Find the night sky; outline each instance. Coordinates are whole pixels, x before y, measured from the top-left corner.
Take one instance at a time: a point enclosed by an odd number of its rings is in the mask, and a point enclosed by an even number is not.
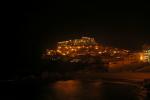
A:
[[[17,66],[21,65],[24,66],[35,64],[40,57],[43,50],[47,48],[55,48],[57,41],[60,41],[70,39],[79,38],[84,35],[85,32],[92,32],[92,36],[100,43],[107,45],[110,45],[116,47],[134,50],[140,49],[144,43],[150,43],[150,27],[149,4],[145,2],[114,2],[116,1],[108,2],[109,1],[103,2],[79,2],[75,1],[65,2],[61,1],[51,2],[50,0],[46,2],[42,1],[35,1],[25,2],[27,1],[14,2],[4,8],[4,21],[6,28],[8,31],[6,35],[6,40],[4,41],[11,40],[7,45],[8,48],[11,48],[12,52],[13,59],[14,59]],[[8,8],[6,12],[5,10]]]
[[[121,2],[120,4],[113,2],[108,3],[88,2],[69,2],[33,2],[24,6],[23,12],[21,9],[21,14],[22,19],[21,28],[22,28],[20,34],[24,40],[22,41],[26,41],[30,43],[33,43],[34,46],[39,45],[43,47],[39,47],[40,49],[45,48],[51,47],[55,47],[56,42],[59,41],[74,38],[78,38],[83,35],[85,35],[81,33],[86,32],[92,32],[97,41],[108,45],[112,45],[117,47],[131,49],[139,49],[141,45],[145,43],[149,43],[149,26],[150,28],[149,21],[148,3],[136,2],[129,2],[131,3],[125,2]]]

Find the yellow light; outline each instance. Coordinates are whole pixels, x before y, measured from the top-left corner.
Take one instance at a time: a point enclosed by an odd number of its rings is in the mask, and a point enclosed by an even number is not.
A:
[[[140,59],[142,62],[143,60],[143,56],[141,54]]]
[[[67,45],[65,48],[68,49]]]
[[[64,53],[62,53],[62,55],[67,55]]]
[[[50,55],[52,53],[49,51],[48,50],[47,55]]]
[[[60,45],[58,48],[59,49],[61,49]]]
[[[60,49],[59,51],[58,49],[57,52],[61,53]]]
[[[79,46],[76,48],[80,49],[82,47]]]
[[[69,54],[69,51],[65,52],[68,54]]]
[[[117,53],[115,50],[113,53]]]
[[[95,46],[95,49],[99,49],[99,47],[97,46]]]

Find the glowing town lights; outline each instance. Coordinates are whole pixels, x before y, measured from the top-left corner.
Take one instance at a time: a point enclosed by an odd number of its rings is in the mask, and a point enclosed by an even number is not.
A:
[[[73,47],[69,46],[70,49]]]
[[[117,53],[117,51],[113,51],[113,53]]]
[[[74,49],[71,49],[71,51],[74,51]]]
[[[52,53],[49,51],[48,50],[47,55],[50,55]]]
[[[59,51],[58,49],[57,52],[61,53],[60,49]]]
[[[69,51],[65,52],[68,54],[69,54]]]
[[[58,48],[59,49],[61,49],[60,45]]]
[[[140,55],[140,60],[143,61],[143,55]]]
[[[95,48],[95,49],[99,49],[97,45]]]
[[[102,54],[102,52],[97,52],[100,54]]]
[[[57,49],[55,50],[48,50],[47,48],[46,55],[51,56],[52,54],[52,56],[58,53],[60,55],[64,55],[72,57],[75,57],[79,55],[84,55],[88,54],[96,56],[96,55],[100,56],[104,53],[106,53],[114,55],[114,53],[121,54],[128,54],[125,52],[127,52],[126,50],[122,50],[115,48],[110,47],[106,47],[97,43],[94,39],[95,38],[85,37],[81,37],[83,38],[70,40],[59,42],[57,44]],[[144,58],[145,60],[145,57]]]
[[[150,50],[148,50],[148,55],[150,55]]]
[[[65,45],[65,49],[68,49],[67,45],[66,47]]]
[[[124,50],[126,52],[130,52],[128,50]]]
[[[144,57],[146,61],[150,63],[150,50],[145,50],[144,53]]]
[[[80,49],[82,47],[79,46],[76,48]]]
[[[67,54],[63,53],[61,54],[65,56]]]

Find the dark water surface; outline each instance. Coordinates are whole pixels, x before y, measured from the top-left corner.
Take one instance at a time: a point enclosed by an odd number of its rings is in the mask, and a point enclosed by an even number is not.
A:
[[[24,83],[19,85],[18,84],[8,85],[6,83],[2,90],[5,95],[3,95],[3,98],[5,98],[0,100],[3,100],[7,99],[12,100],[10,99],[17,100],[149,100],[144,98],[146,98],[146,93],[139,87],[129,83],[130,84],[126,83],[118,83],[106,82],[99,80],[80,81],[78,80],[67,80],[65,81],[60,81],[50,82],[49,84],[42,86],[41,85]]]

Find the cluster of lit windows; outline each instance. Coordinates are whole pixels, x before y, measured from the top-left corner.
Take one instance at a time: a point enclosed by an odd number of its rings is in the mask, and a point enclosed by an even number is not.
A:
[[[58,54],[65,56],[69,56],[74,57],[80,55],[87,55],[85,54],[96,55],[94,56],[98,55],[102,55],[107,53],[108,54],[111,56],[113,56],[117,54],[121,55],[120,54],[124,55],[122,54],[126,54],[130,51],[126,50],[118,49],[119,48],[105,47],[103,46],[98,44],[94,39],[95,38],[83,37],[81,39],[77,39],[66,41],[59,42],[58,41],[57,48],[56,50],[47,50],[46,55],[51,56]]]
[[[95,38],[83,37],[80,39],[78,39],[66,41],[58,42],[58,46],[82,46],[85,45],[83,46],[93,45],[97,45],[97,44],[94,39]]]
[[[146,50],[145,53],[145,58],[149,63],[150,61],[150,49],[148,50]]]
[[[148,61],[150,64],[150,50],[148,50],[148,57],[149,55]]]
[[[74,54],[85,53],[86,54],[88,52],[93,51],[97,52],[96,51],[98,52],[99,48],[101,48],[101,47],[97,45],[98,46],[58,46],[57,51],[59,53],[63,55],[69,55]]]
[[[111,55],[109,56],[113,56],[117,54],[123,54],[121,55],[127,54],[127,51],[120,50],[111,48],[112,49],[107,49],[101,46],[97,46],[99,45],[95,46],[60,46],[57,48],[57,52],[63,55],[76,55],[80,54],[87,55],[85,54],[100,55],[105,54],[106,53]]]
[[[140,60],[144,61],[145,62],[150,62],[150,50],[144,50],[143,54],[140,56]]]
[[[54,50],[48,50],[47,48],[46,53],[46,55],[50,56],[55,55],[58,53]]]

